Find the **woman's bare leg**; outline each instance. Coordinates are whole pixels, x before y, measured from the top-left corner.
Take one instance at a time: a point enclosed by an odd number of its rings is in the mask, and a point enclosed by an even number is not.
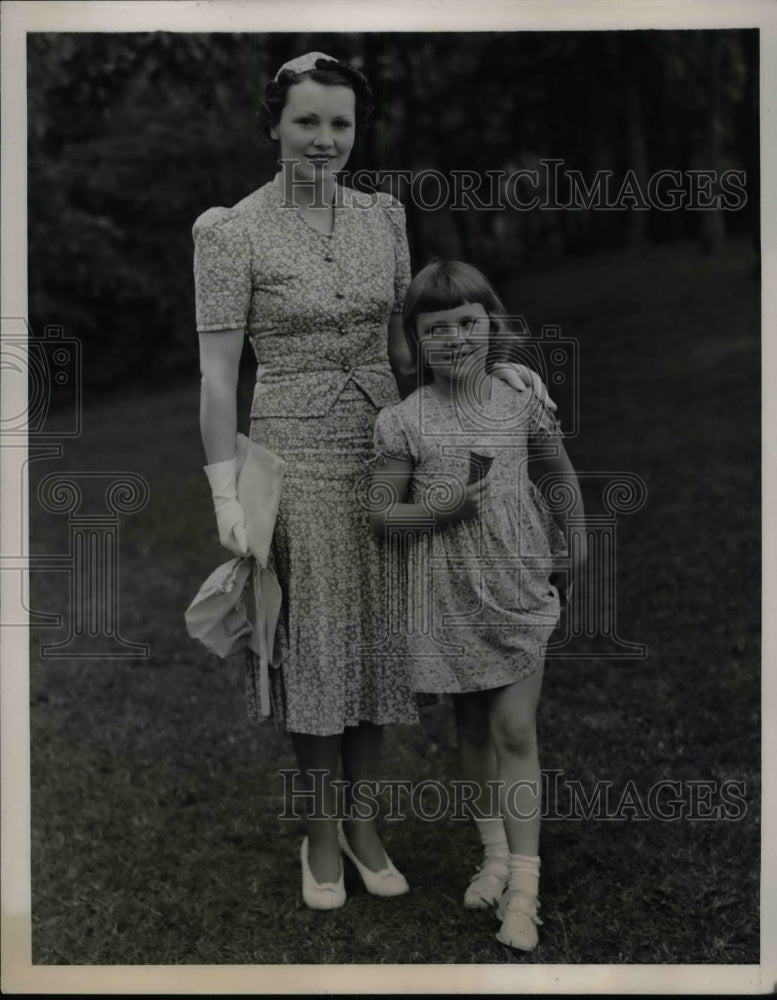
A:
[[[291,733],[291,738],[296,754],[303,787],[311,792],[306,819],[306,827],[308,839],[308,861],[311,872],[316,881],[326,883],[337,882],[342,871],[335,816],[337,803],[332,782],[336,774],[340,751],[341,737]],[[325,772],[313,776],[312,771]]]
[[[350,785],[359,781],[370,783],[365,790],[376,787],[380,777],[380,761],[383,727],[364,721],[357,726],[346,727],[342,737],[342,751],[343,773],[347,782],[345,800],[347,818],[343,826],[349,845],[362,864],[373,871],[378,871],[386,867],[387,861],[385,852],[380,841],[375,821],[376,808],[369,805],[358,807],[353,802]],[[365,800],[370,796],[366,794],[361,797]]]

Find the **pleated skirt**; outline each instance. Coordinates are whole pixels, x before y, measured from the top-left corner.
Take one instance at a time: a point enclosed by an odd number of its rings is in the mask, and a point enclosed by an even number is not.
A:
[[[367,497],[373,454],[372,437],[377,407],[351,382],[325,417],[252,417],[250,437],[282,457],[287,464],[270,559],[284,594],[275,647],[281,665],[270,670],[273,711],[280,730],[316,735],[334,735],[365,720],[377,724],[418,722],[417,699],[410,687],[406,643],[391,625],[390,578],[383,541],[371,531]],[[246,695],[249,715],[258,720],[258,670],[250,656],[246,661]]]

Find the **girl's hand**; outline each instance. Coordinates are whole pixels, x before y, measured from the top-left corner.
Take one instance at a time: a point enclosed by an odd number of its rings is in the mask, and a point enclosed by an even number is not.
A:
[[[549,584],[557,590],[562,608],[568,606],[572,583],[568,559],[565,557],[555,557],[554,564],[549,576]]]
[[[560,557],[554,560],[554,566],[549,576],[549,583],[558,590],[562,608],[568,607],[571,601],[572,592],[575,581],[581,581],[585,579],[585,575],[587,563],[587,551],[577,545],[570,567],[570,560],[566,557]]]
[[[446,525],[465,520],[476,519],[480,517],[482,501],[486,485],[483,479],[464,487],[461,494],[457,488],[455,496],[451,496],[447,483],[441,492],[436,494],[433,483],[424,500],[424,506],[428,512],[432,513],[438,526]],[[457,498],[459,502],[455,505]]]
[[[485,487],[485,480],[479,480],[465,487],[464,499],[458,510],[459,518],[463,520],[479,518],[481,513],[481,504]]]

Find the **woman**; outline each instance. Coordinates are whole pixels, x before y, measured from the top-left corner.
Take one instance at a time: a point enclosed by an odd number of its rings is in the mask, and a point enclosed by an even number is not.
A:
[[[267,87],[263,109],[268,135],[279,145],[281,170],[273,180],[230,209],[211,208],[195,222],[195,277],[202,377],[201,428],[222,543],[239,555],[246,552],[244,515],[235,493],[236,388],[243,337],[247,331],[259,365],[251,412],[251,438],[280,455],[287,463],[271,558],[284,594],[279,628],[281,668],[273,671],[273,709],[290,733],[303,780],[316,789],[301,852],[304,900],[309,907],[330,909],[345,903],[340,849],[354,862],[368,890],[377,895],[400,895],[409,887],[385,854],[373,821],[351,816],[340,831],[330,817],[336,809],[331,781],[341,758],[345,781],[377,780],[382,724],[417,722],[416,704],[405,675],[406,661],[388,626],[383,559],[357,488],[370,471],[373,426],[378,410],[400,400],[392,369],[407,391],[415,387],[415,371],[403,336],[401,311],[410,273],[403,207],[387,194],[366,197],[335,183],[353,148],[356,127],[369,110],[370,90],[362,74],[322,53],[309,53],[285,64]],[[249,711],[256,716],[255,678],[248,676]],[[311,771],[322,772],[322,781],[311,782]]]
[[[273,672],[273,708],[290,734],[304,782],[314,769],[325,772],[315,800],[316,813],[334,814],[333,780],[340,757],[345,781],[377,780],[382,724],[417,722],[416,704],[404,677],[404,660],[387,646],[382,559],[355,487],[369,470],[373,424],[378,410],[399,400],[388,353],[396,366],[402,363],[401,309],[410,271],[402,206],[386,194],[368,200],[335,183],[353,147],[357,122],[368,112],[370,91],[361,73],[320,53],[309,53],[284,65],[267,88],[263,110],[270,138],[279,144],[281,171],[273,180],[230,209],[212,208],[195,222],[195,275],[202,378],[201,428],[222,543],[238,554],[246,554],[244,516],[235,495],[236,384],[243,340],[246,330],[258,360],[257,382],[251,410],[251,438],[283,457],[287,465],[271,556],[284,596],[279,635],[282,668]],[[345,902],[340,847],[353,859],[370,892],[396,896],[409,888],[386,855],[372,820],[347,819],[339,837],[334,819],[309,819],[302,847],[303,899],[312,908],[336,908]]]

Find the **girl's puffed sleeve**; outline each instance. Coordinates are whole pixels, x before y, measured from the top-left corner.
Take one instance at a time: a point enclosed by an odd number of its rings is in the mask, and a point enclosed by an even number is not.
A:
[[[395,254],[394,299],[392,312],[402,312],[405,296],[411,280],[411,271],[409,250],[406,231],[406,220],[404,207],[397,199],[390,197],[384,207],[390,224],[394,242]]]
[[[227,208],[211,208],[198,218],[193,227],[194,249],[194,273],[196,316],[196,325],[198,333],[215,332],[245,328],[250,307],[252,286],[250,246],[237,217]]]
[[[400,418],[396,406],[384,408],[380,411],[375,423],[373,438],[374,448],[377,461],[384,461],[390,458],[410,462],[416,465],[416,451]]]
[[[564,438],[560,424],[553,411],[548,408],[538,397],[533,394],[529,416],[529,436],[536,441],[546,441],[552,438]]]

